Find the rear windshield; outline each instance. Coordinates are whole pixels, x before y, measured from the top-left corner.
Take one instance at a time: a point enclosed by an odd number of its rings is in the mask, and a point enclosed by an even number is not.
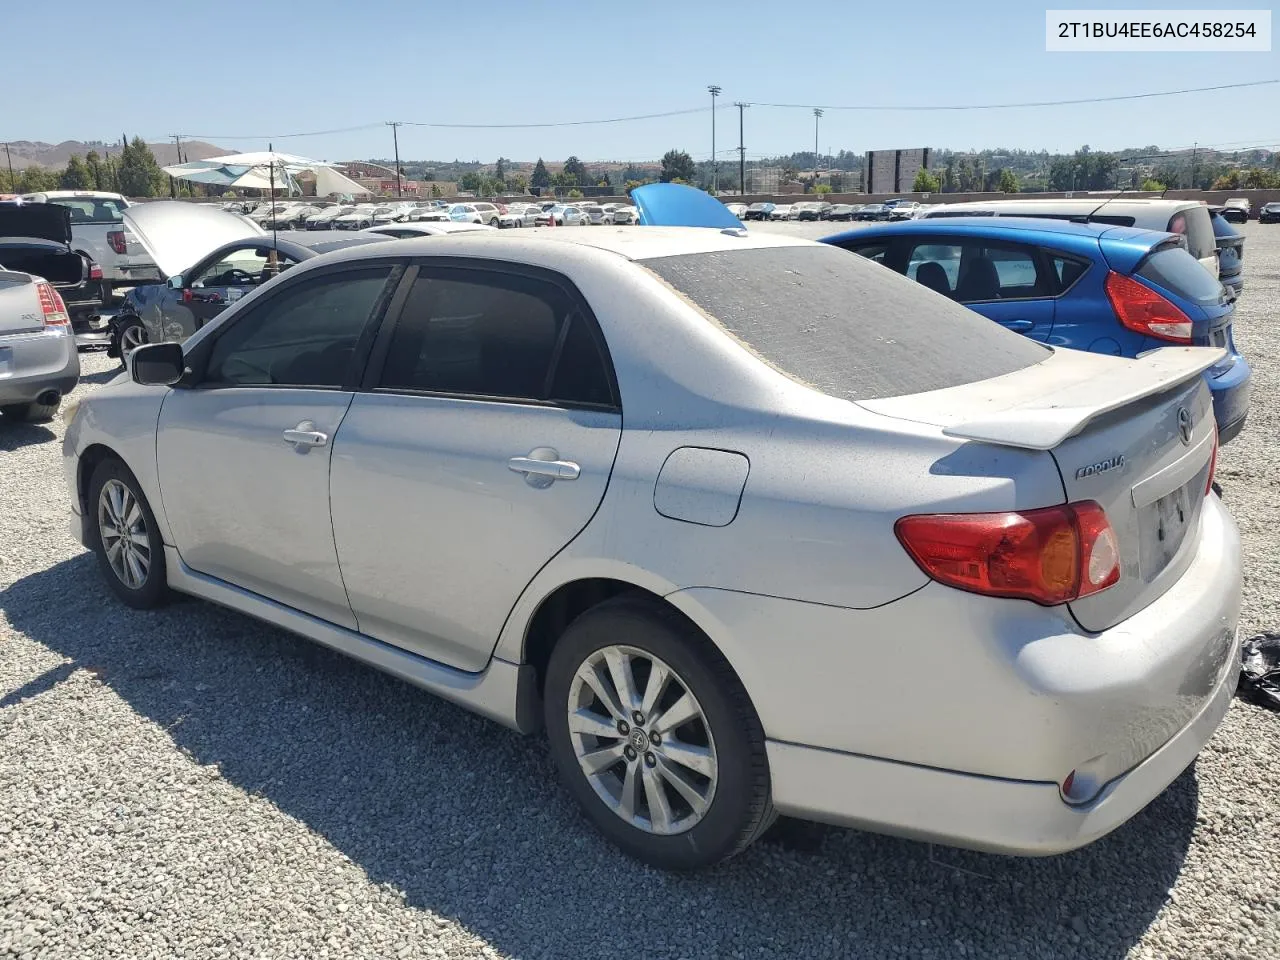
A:
[[[124,206],[122,202],[111,199],[89,198],[56,198],[48,202],[70,209],[72,225],[86,224],[121,223]]]
[[[777,369],[832,396],[855,400],[911,394],[974,382],[1007,374],[1045,360],[1051,351],[887,269],[841,249],[827,246],[794,246],[694,254],[645,260],[642,264],[684,295]]]
[[[1214,304],[1220,301],[1223,287],[1186,250],[1175,246],[1160,247],[1143,261],[1136,272],[1140,276],[1176,295],[1200,304]]]

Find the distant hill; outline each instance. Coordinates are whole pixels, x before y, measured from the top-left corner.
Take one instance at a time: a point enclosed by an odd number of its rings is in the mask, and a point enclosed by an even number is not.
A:
[[[66,141],[55,145],[42,142],[13,141],[8,144],[14,169],[20,170],[30,166],[59,169],[65,167],[72,155],[79,155],[83,158],[90,150],[95,150],[102,156],[108,151],[117,156],[121,148],[119,142],[109,144],[101,142]],[[184,159],[193,160],[223,155],[235,152],[203,141],[182,141]],[[172,142],[163,142],[148,144],[161,167],[178,162],[175,146]]]

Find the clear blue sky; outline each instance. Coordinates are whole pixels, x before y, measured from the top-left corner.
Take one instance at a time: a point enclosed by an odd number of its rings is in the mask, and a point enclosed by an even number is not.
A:
[[[404,159],[561,159],[573,153],[586,160],[654,159],[673,146],[705,158],[711,151],[708,83],[722,86],[722,107],[736,100],[814,105],[985,103],[1117,95],[1280,77],[1280,53],[1085,54],[1044,52],[1044,18],[1046,4],[998,0],[786,4],[771,0],[553,4],[529,0],[485,0],[479,4],[392,0],[365,4],[327,0],[239,5],[141,1],[63,0],[55,4],[5,3],[5,75],[24,80],[9,86],[0,115],[0,140],[116,139],[123,131],[155,140],[178,131],[240,150],[265,149],[270,134],[277,149],[330,160],[391,155],[391,131],[385,127],[297,138],[278,135],[400,120],[445,123],[527,123],[582,120],[701,108],[696,114],[625,123],[545,129],[468,130],[402,126],[400,154]],[[1127,145],[1280,144],[1280,85],[1124,103],[962,112],[863,112],[828,110],[821,124],[821,152],[918,146],[1116,149]],[[809,110],[753,107],[745,113],[748,157],[813,149],[814,119]],[[727,161],[738,142],[737,110],[717,112],[717,151]],[[1173,6],[1129,0],[1115,8]],[[1106,7],[1104,0],[1087,0],[1076,7]]]

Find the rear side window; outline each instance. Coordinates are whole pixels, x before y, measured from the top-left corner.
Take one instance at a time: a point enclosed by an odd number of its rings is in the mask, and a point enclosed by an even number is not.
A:
[[[1178,296],[1200,304],[1213,304],[1220,301],[1223,289],[1220,283],[1208,274],[1192,255],[1182,248],[1171,245],[1159,248],[1143,260],[1136,272],[1140,276]]]
[[[1203,259],[1212,256],[1216,248],[1216,242],[1208,207],[1203,205],[1197,205],[1175,213],[1170,219],[1166,228],[1170,232],[1185,236],[1188,250],[1195,259]]]
[[[612,404],[612,381],[590,323],[563,290],[550,282],[491,271],[459,270],[424,271],[416,280],[395,327],[378,387],[386,390],[600,405]]]
[[[906,395],[994,378],[1036,364],[1051,355],[1048,349],[937,295],[916,283],[833,246],[809,245],[693,254],[641,261],[647,267],[778,370],[833,396],[854,400]]]

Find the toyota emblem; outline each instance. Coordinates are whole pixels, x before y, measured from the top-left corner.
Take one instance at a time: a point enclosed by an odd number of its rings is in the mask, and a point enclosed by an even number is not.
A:
[[[1180,407],[1178,411],[1178,428],[1181,441],[1185,446],[1190,444],[1193,432],[1193,425],[1192,416],[1189,410],[1185,407]]]

